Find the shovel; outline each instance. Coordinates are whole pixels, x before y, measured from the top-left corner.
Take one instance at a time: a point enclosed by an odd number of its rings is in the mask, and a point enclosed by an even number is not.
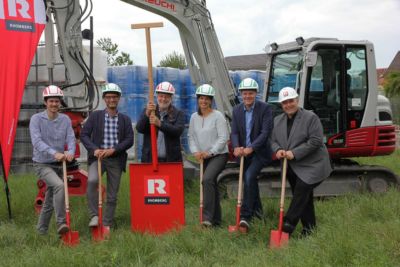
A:
[[[236,210],[236,225],[229,225],[228,230],[231,233],[239,231],[244,233],[247,232],[247,228],[239,226],[240,220],[240,211],[242,202],[243,182],[243,176],[244,160],[244,156],[241,156],[240,162],[239,181],[238,190],[238,194]]]
[[[106,227],[103,225],[102,216],[103,211],[102,206],[102,173],[101,160],[102,159],[98,158],[98,175],[99,179],[98,186],[99,197],[98,195],[99,200],[98,205],[98,225],[94,227],[93,226],[91,230],[92,234],[92,239],[95,241],[101,241],[107,238],[107,240],[110,236],[110,231],[109,227]]]
[[[79,244],[79,232],[77,231],[71,231],[70,217],[69,202],[69,197],[67,181],[67,175],[66,160],[63,160],[63,178],[64,186],[65,198],[66,218],[66,223],[69,229],[69,231],[64,234],[62,234],[62,240],[64,245],[70,246],[74,246]]]
[[[282,232],[283,221],[284,211],[284,202],[286,183],[287,161],[285,157],[283,162],[282,179],[282,186],[281,193],[280,206],[279,223],[278,230],[271,230],[269,247],[274,248],[278,248],[287,244],[289,240],[289,236],[288,233]]]
[[[203,184],[202,186],[203,178],[203,174],[204,168],[203,159],[201,159],[200,164],[200,224],[202,224],[203,220]]]
[[[180,229],[185,223],[183,187],[183,167],[182,162],[158,162],[157,143],[157,131],[155,125],[151,123],[150,127],[152,163],[138,163],[130,164],[131,213],[131,225],[133,231],[147,232],[159,234],[166,232],[172,229]],[[132,24],[131,29],[145,29],[146,39],[148,69],[149,91],[149,101],[154,101],[154,89],[152,69],[152,61],[150,29],[157,27],[163,27],[163,22],[157,22],[153,23]]]

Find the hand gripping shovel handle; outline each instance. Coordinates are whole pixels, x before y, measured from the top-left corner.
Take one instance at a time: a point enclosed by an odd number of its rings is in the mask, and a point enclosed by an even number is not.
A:
[[[203,221],[203,187],[202,183],[203,181],[204,163],[202,158],[200,161],[200,180],[199,184],[200,188],[200,220],[200,225]]]

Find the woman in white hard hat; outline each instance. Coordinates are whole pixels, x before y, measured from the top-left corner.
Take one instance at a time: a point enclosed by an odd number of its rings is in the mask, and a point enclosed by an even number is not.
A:
[[[281,103],[284,113],[277,116],[274,121],[274,127],[272,135],[272,148],[276,155],[277,159],[287,158],[288,162],[287,176],[291,187],[293,197],[288,210],[284,219],[283,231],[291,234],[294,230],[299,220],[301,220],[303,227],[301,234],[305,236],[309,234],[315,228],[316,224],[315,214],[313,200],[313,189],[321,183],[326,178],[330,175],[332,169],[330,163],[329,155],[323,141],[323,129],[320,121],[317,115],[310,111],[305,110],[299,107],[298,93],[292,88],[286,87],[279,92],[279,102]]]
[[[157,130],[157,138],[158,160],[161,162],[181,162],[182,160],[180,137],[184,130],[185,124],[185,117],[183,112],[172,105],[172,98],[175,93],[175,89],[171,83],[167,82],[163,82],[158,84],[155,91],[157,95],[157,106],[151,98],[146,108],[143,111],[137,123],[136,128],[138,132],[144,134],[141,162],[151,162],[151,153],[150,124],[156,125]],[[152,114],[153,110],[155,114]]]
[[[203,211],[201,224],[206,227],[219,226],[221,222],[221,209],[217,181],[217,177],[224,168],[228,159],[228,150],[227,143],[229,136],[227,123],[222,113],[212,108],[212,102],[215,95],[215,89],[211,86],[207,84],[203,84],[197,88],[196,92],[198,107],[198,111],[191,115],[188,136],[190,150],[198,161],[203,161],[203,169],[204,173],[202,182],[204,195]]]

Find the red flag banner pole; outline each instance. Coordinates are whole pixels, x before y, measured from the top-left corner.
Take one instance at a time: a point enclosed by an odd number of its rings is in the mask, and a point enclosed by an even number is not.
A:
[[[11,221],[12,217],[11,209],[10,198],[10,191],[8,185],[8,181],[4,166],[5,166],[4,163],[2,154],[1,145],[0,146],[0,155],[2,168],[5,190],[7,202],[8,212],[9,218]]]

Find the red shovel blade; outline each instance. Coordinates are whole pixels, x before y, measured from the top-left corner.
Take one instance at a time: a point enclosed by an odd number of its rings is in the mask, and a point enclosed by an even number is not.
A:
[[[278,230],[273,230],[271,231],[270,240],[270,245],[269,243],[270,248],[277,248],[288,245],[289,237],[288,233],[282,232],[281,232]]]
[[[62,235],[62,240],[64,245],[69,246],[75,246],[79,244],[80,243],[79,236],[79,232],[77,231],[68,231],[68,232]]]
[[[110,238],[110,228],[106,226],[98,226],[96,227],[92,227],[91,229],[92,237],[93,241],[99,242]]]
[[[237,225],[229,225],[228,227],[228,231],[231,233],[236,232],[240,229],[239,228]]]

